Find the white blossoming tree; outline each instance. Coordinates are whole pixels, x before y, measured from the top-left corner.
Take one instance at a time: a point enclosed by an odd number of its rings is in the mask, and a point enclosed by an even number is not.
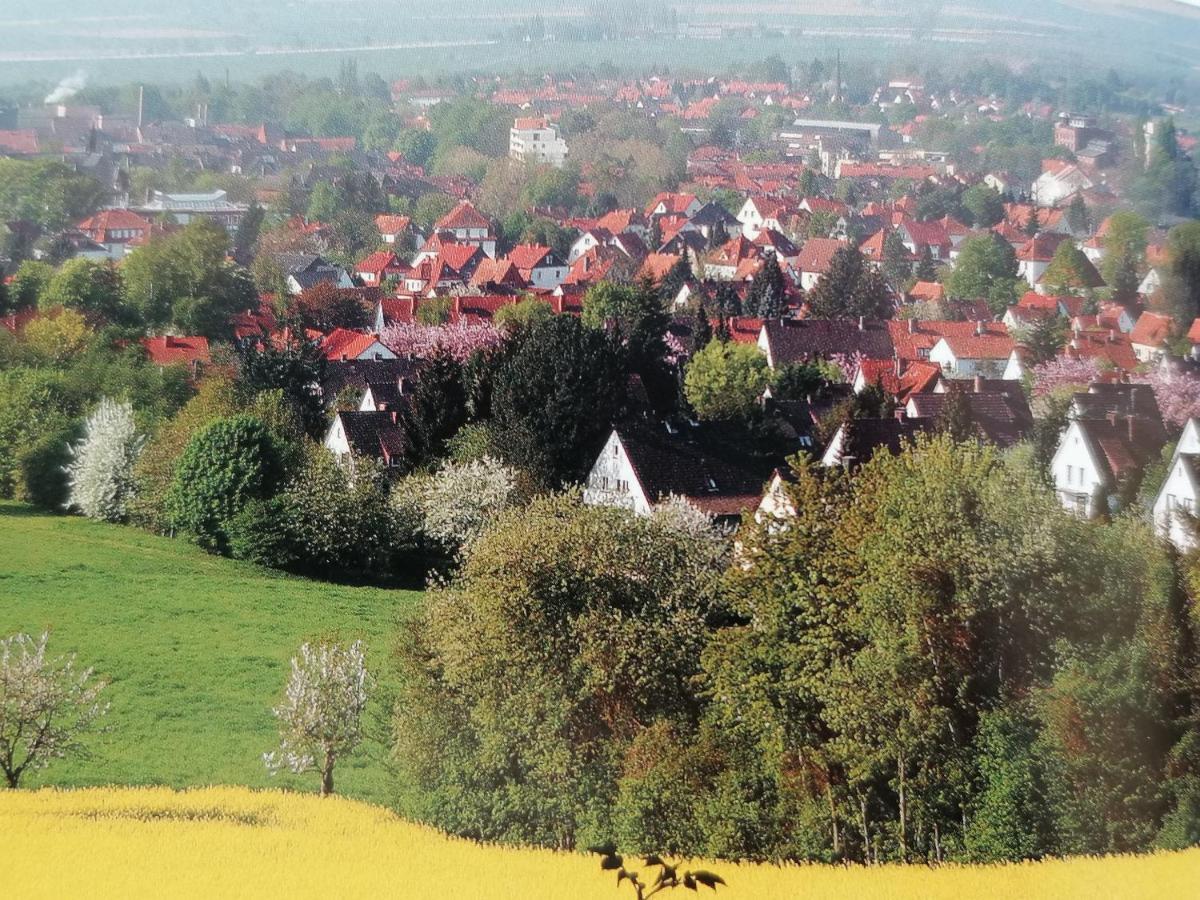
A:
[[[73,655],[50,658],[46,654],[48,635],[44,634],[36,640],[24,633],[0,640],[0,767],[10,788],[16,788],[25,772],[45,768],[54,760],[85,750],[80,739],[107,711],[107,704],[101,702],[100,695],[107,683],[94,678],[91,669],[78,670]]]
[[[280,729],[280,748],[263,756],[266,766],[273,775],[284,768],[298,774],[317,771],[321,772],[321,796],[329,796],[333,791],[334,767],[338,759],[351,753],[362,740],[362,716],[366,705],[370,681],[361,640],[346,647],[333,642],[305,643],[300,647],[299,655],[291,660],[291,672],[283,700],[274,710]]]
[[[84,438],[70,448],[71,460],[67,467],[69,490],[68,506],[77,509],[87,517],[120,522],[126,517],[128,504],[135,492],[134,465],[145,443],[145,436],[138,433],[130,403],[118,403],[105,397],[87,420]]]
[[[462,464],[448,464],[424,482],[420,499],[425,534],[452,550],[461,549],[471,542],[501,512],[516,502],[517,486],[515,472],[494,458],[486,457]]]

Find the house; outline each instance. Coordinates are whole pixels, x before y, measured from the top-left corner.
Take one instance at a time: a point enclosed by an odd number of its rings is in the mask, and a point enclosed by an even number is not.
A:
[[[585,504],[611,506],[632,510],[637,515],[649,515],[657,505],[673,496],[681,498],[726,524],[734,524],[744,513],[758,506],[770,470],[763,471],[749,462],[744,452],[724,446],[702,428],[638,425],[619,427],[613,430],[593,465],[585,482],[583,500]]]
[[[889,359],[893,357],[894,349],[887,322],[861,319],[855,320],[770,320],[763,323],[758,335],[757,346],[766,355],[769,367],[774,370],[793,364],[829,358],[834,355],[859,356],[874,359]]]
[[[1017,251],[1018,275],[1026,280],[1030,287],[1035,289],[1054,257],[1059,245],[1068,237],[1054,232],[1042,231],[1025,242]]]
[[[913,257],[922,257],[927,248],[934,261],[948,260],[953,245],[951,237],[944,225],[939,221],[921,222],[914,220],[906,220],[896,229],[904,246]]]
[[[412,223],[409,216],[380,214],[375,217],[375,224],[381,240],[384,244],[393,245],[397,243],[402,243],[411,232]]]
[[[763,228],[753,240],[753,244],[760,249],[763,258],[773,256],[784,270],[795,269],[799,261],[800,251],[792,241],[778,231],[772,228]]]
[[[373,328],[375,332],[381,334],[388,326],[398,324],[410,324],[414,322],[415,318],[416,299],[412,297],[404,298],[396,298],[386,297],[380,299],[376,305]]]
[[[127,209],[105,209],[76,224],[76,230],[80,232],[105,249],[110,258],[115,260],[125,257],[131,242],[144,240],[149,234],[153,225],[150,221]]]
[[[1125,307],[1119,304],[1110,302],[1100,304],[1098,313],[1094,315],[1074,314],[1071,321],[1071,327],[1075,330],[1116,330],[1123,334],[1129,334],[1133,329],[1136,322]],[[1197,328],[1194,322],[1193,328]]]
[[[764,249],[740,233],[711,254],[704,262],[704,272],[707,277],[717,281],[730,281],[735,279],[737,272],[747,260],[760,260]]]
[[[370,385],[388,383],[397,385],[401,395],[409,392],[409,385],[417,380],[425,363],[420,360],[393,357],[378,359],[373,358],[337,360],[327,361],[318,392],[328,407],[340,397],[352,393],[361,397]]]
[[[972,378],[977,375],[992,378],[1011,380],[1020,379],[1025,372],[1012,337],[1007,334],[998,334],[987,329],[985,323],[979,322],[972,333],[966,334],[959,332],[941,337],[929,352],[929,361],[940,365],[945,375],[954,378]]]
[[[918,435],[929,430],[931,424],[927,421],[893,417],[889,418],[861,418],[848,420],[840,425],[830,439],[821,457],[821,464],[826,467],[840,466],[850,468],[855,467],[869,461],[876,453],[883,451],[893,455],[899,455],[905,447],[915,441]]]
[[[359,332],[337,327],[321,341],[319,348],[326,360],[362,360],[369,359],[380,360],[396,358],[396,354],[383,344],[378,334]]]
[[[1089,190],[1095,186],[1090,178],[1076,165],[1057,159],[1051,159],[1043,161],[1043,172],[1032,184],[1032,196],[1035,203],[1043,207],[1055,207],[1079,191]]]
[[[457,243],[470,245],[480,248],[485,255],[495,258],[497,235],[491,222],[477,210],[469,200],[462,200],[454,208],[435,224],[433,230],[437,233],[449,233]]]
[[[211,362],[208,339],[201,336],[168,336],[146,337],[140,340],[150,362],[160,367],[175,365],[184,365],[196,372],[202,366]]]
[[[916,281],[907,293],[908,300],[913,303],[939,303],[946,299],[945,289],[944,285],[938,282]]]
[[[322,283],[327,283],[339,289],[349,289],[355,286],[354,281],[346,270],[327,261],[317,255],[294,252],[280,254],[279,261],[290,294],[297,295],[310,288]]]
[[[1183,554],[1197,547],[1197,532],[1195,518],[1200,505],[1200,420],[1192,418],[1186,424],[1177,446],[1165,479],[1155,501],[1152,512],[1153,520],[1157,532],[1172,543]]]
[[[703,236],[710,246],[718,242],[724,242],[741,233],[742,227],[738,219],[719,203],[711,201],[702,206],[689,220],[693,227]]]
[[[520,117],[515,120],[510,132],[510,143],[509,154],[511,158],[522,162],[546,165],[561,168],[565,165],[569,153],[566,141],[559,135],[556,127],[543,117]]]
[[[548,246],[530,244],[519,244],[510,251],[507,258],[514,266],[526,284],[535,289],[551,290],[559,286],[566,278],[570,267]]]
[[[769,197],[751,196],[744,203],[736,216],[737,221],[741,224],[743,236],[753,239],[762,228],[770,227],[782,232],[786,230],[786,221],[793,210],[785,201]]]
[[[661,192],[650,203],[646,209],[646,216],[650,218],[657,218],[665,216],[680,216],[689,219],[698,212],[703,205],[699,199],[691,194],[683,193]]]
[[[1051,478],[1060,501],[1065,509],[1088,519],[1108,512],[1121,505],[1121,497],[1137,485],[1145,465],[1159,455],[1166,441],[1166,434],[1152,389],[1144,384],[1096,384],[1090,386],[1088,392],[1075,394],[1068,412],[1068,426],[1061,437],[1050,467]]]
[[[835,253],[849,244],[837,239],[827,238],[812,238],[805,242],[793,266],[800,274],[800,286],[805,291],[811,290],[828,270]]]
[[[1150,362],[1160,359],[1166,351],[1166,346],[1174,326],[1173,319],[1167,315],[1146,311],[1140,315],[1129,335],[1130,342],[1136,357],[1140,362]]]
[[[1012,447],[1022,440],[1033,425],[1033,417],[1023,391],[1000,392],[987,390],[983,378],[976,378],[971,389],[956,388],[960,397],[964,399],[970,421],[982,438],[1002,448]],[[946,390],[939,393],[915,393],[908,396],[904,410],[908,419],[923,419],[935,424],[940,420],[952,398],[951,392]]]
[[[338,411],[324,437],[323,444],[340,464],[352,469],[356,459],[376,459],[388,468],[402,467],[408,443],[398,410]]]
[[[407,268],[392,251],[377,251],[366,256],[355,265],[354,275],[368,286],[377,287],[383,284],[386,279],[403,275]]]

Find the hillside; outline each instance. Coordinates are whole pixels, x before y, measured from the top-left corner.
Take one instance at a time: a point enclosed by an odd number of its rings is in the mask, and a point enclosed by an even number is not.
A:
[[[208,556],[186,543],[80,519],[39,515],[15,504],[0,504],[0,541],[5,561],[0,567],[0,633],[51,631],[51,651],[77,653],[80,661],[110,679],[108,733],[91,739],[92,759],[68,759],[29,779],[29,785],[163,784],[178,787],[217,783],[314,788],[313,778],[269,777],[260,758],[277,740],[271,708],[281,694],[290,658],[304,639],[329,634],[365,640],[373,669],[382,669],[397,618],[412,608],[419,595],[409,592],[333,586],[272,574],[254,567]],[[372,740],[338,771],[338,789],[349,795],[384,802],[388,794],[382,741]],[[379,692],[371,722],[374,736],[383,726],[385,683]]]
[[[341,897],[478,898],[482,900],[605,900],[633,896],[626,886],[617,887],[613,873],[599,871],[596,857],[484,846],[449,838],[405,822],[378,808],[342,799],[218,788],[177,793],[165,790],[97,790],[63,793],[0,793],[0,829],[5,835],[5,884],[12,895],[25,898],[92,897]],[[1093,858],[999,867],[782,867],[706,863],[728,882],[715,896],[763,900],[877,897],[893,900],[963,900],[998,897],[1131,900],[1188,896],[1194,888],[1200,848],[1181,853],[1104,859]],[[47,860],[68,860],[70,865],[46,865]]]

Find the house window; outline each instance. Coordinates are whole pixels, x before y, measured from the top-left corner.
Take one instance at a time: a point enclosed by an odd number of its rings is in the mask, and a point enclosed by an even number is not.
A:
[[[1066,483],[1069,485],[1073,483],[1073,466],[1067,464],[1066,469]]]

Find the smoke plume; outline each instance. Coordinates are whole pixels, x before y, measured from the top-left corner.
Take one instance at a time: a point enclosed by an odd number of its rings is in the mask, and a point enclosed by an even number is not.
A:
[[[71,98],[86,86],[87,76],[84,71],[80,70],[75,73],[62,79],[50,94],[46,96],[44,103],[49,104],[61,103]]]

